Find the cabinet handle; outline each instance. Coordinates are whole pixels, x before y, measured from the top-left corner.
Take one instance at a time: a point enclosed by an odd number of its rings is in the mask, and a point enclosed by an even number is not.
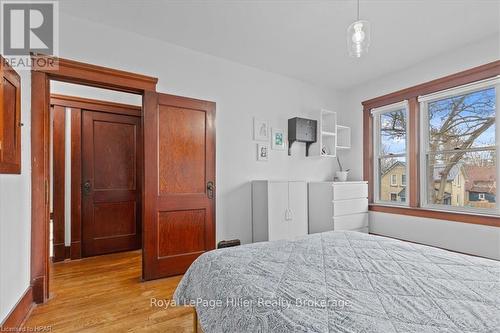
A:
[[[285,219],[286,221],[290,221],[293,220],[293,214],[291,210],[292,209],[287,208],[285,211]]]

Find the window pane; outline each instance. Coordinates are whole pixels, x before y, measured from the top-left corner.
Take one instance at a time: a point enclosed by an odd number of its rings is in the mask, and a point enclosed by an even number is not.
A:
[[[495,91],[495,87],[486,89],[462,95],[431,102],[428,105],[428,114],[430,133],[429,144],[430,152],[434,152],[442,150],[465,149],[472,147],[482,147],[495,145],[495,104],[496,100]]]
[[[406,157],[391,157],[387,158],[379,158],[379,201],[406,202],[406,188],[399,180],[403,179],[403,174],[406,178]]]
[[[406,152],[406,113],[404,109],[384,113],[380,115],[380,142],[379,155],[382,156],[392,154],[398,154]]]
[[[484,150],[484,151],[429,154],[427,158],[427,172],[428,176],[427,183],[428,203],[438,205],[485,209],[496,209],[496,153],[492,150]]]

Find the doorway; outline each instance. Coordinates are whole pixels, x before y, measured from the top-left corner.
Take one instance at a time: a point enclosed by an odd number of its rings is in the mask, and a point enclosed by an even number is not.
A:
[[[51,254],[53,262],[137,249],[141,249],[142,143],[141,116],[141,107],[113,102],[51,93],[51,199]],[[120,100],[131,99],[123,93],[110,95],[102,89],[85,89],[81,86],[53,82],[51,92],[69,91],[75,94],[87,96],[104,96],[109,99]]]
[[[216,194],[215,171],[215,103],[196,99],[156,93],[157,78],[58,58],[47,59],[42,55],[32,55],[31,88],[32,218],[31,265],[31,284],[33,299],[36,303],[43,303],[49,298],[49,229],[50,221],[49,198],[50,170],[49,166],[50,81],[60,81],[138,94],[142,97],[141,126],[144,133],[142,144],[141,207],[142,223],[142,279],[147,280],[182,274],[197,257],[205,252],[215,248],[215,204]],[[38,63],[57,63],[57,69],[38,67]]]

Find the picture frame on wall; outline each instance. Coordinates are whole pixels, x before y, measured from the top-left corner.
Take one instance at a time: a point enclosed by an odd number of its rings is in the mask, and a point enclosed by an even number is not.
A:
[[[286,141],[285,138],[285,134],[283,129],[273,128],[272,129],[271,139],[272,143],[272,149],[275,150],[285,150]]]
[[[269,130],[270,132],[269,126],[269,122],[265,120],[261,120],[256,118],[254,118],[254,127],[253,131],[255,141],[268,141],[270,135]]]
[[[257,160],[260,161],[268,161],[269,157],[269,144],[265,143],[261,143],[257,144]]]

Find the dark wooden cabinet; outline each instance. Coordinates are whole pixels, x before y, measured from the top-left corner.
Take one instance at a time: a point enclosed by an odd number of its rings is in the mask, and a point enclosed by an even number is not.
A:
[[[21,123],[20,77],[13,68],[8,65],[4,59],[0,55],[0,173],[9,174],[21,174]]]

